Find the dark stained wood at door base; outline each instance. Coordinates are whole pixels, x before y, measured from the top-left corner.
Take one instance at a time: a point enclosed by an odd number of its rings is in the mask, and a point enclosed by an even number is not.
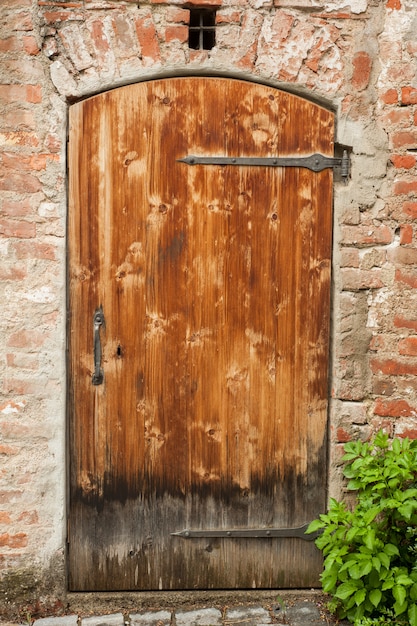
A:
[[[333,155],[333,114],[320,106],[270,87],[232,79],[191,77],[151,81],[116,89],[71,106],[70,112],[69,185],[69,308],[70,521],[69,552],[70,588],[75,590],[179,589],[317,586],[322,563],[318,549],[300,539],[271,539],[185,540],[170,534],[185,528],[299,527],[323,512],[326,505],[328,370],[332,170],[315,173],[302,168],[274,168],[251,166],[188,165],[177,161],[186,154],[240,156]],[[102,385],[93,385],[93,314],[101,305],[106,322],[100,330],[104,379]]]

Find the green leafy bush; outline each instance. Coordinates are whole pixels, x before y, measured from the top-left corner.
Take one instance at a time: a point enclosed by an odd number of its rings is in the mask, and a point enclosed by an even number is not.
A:
[[[372,442],[350,442],[344,445],[346,466],[343,473],[348,480],[348,488],[356,493],[356,504],[351,510],[346,503],[331,499],[328,513],[321,516],[310,524],[307,532],[320,532],[315,542],[324,555],[324,569],[321,576],[323,590],[331,595],[330,609],[358,626],[369,626],[373,624],[407,624],[417,626],[417,440],[395,439],[390,442],[387,434],[380,431]]]

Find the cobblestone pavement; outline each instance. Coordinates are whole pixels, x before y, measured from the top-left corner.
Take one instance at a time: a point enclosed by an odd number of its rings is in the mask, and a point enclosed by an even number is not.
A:
[[[117,612],[108,614],[84,617],[77,614],[73,614],[60,617],[48,617],[34,620],[33,626],[270,626],[274,624],[292,626],[328,626],[347,624],[349,622],[340,622],[329,616],[324,607],[316,601],[308,599],[293,600],[287,607],[284,601],[274,606],[239,606],[229,607],[223,610],[211,607],[188,610],[177,609],[172,611],[168,610],[148,610],[141,612]],[[15,626],[16,622],[0,622],[0,626]],[[28,621],[20,623],[28,625]]]

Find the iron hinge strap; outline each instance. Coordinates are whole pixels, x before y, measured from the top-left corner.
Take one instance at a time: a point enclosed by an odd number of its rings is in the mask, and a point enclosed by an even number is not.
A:
[[[303,157],[237,157],[215,156],[207,156],[189,155],[177,161],[192,165],[225,165],[248,166],[287,167],[302,167],[317,172],[330,168],[340,167],[340,174],[343,179],[347,179],[349,175],[350,161],[347,150],[345,150],[342,157],[328,157],[318,153]]]
[[[206,530],[196,530],[186,529],[176,532],[171,533],[171,535],[187,539],[198,538],[299,538],[308,541],[312,541],[317,537],[317,533],[305,534],[309,524],[295,528],[273,528],[251,529],[228,529]]]

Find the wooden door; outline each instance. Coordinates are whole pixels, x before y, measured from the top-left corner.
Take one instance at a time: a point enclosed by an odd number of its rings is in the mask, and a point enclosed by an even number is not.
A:
[[[179,160],[188,155],[246,157],[333,155],[334,114],[302,98],[262,85],[225,78],[185,77],[144,82],[100,94],[70,107],[69,172],[69,367],[70,469],[69,556],[71,590],[186,589],[306,587],[317,585],[322,561],[314,543],[296,536],[274,537],[276,529],[290,535],[326,509],[327,421],[332,169],[314,172],[304,167],[271,167],[259,165],[188,164]]]

